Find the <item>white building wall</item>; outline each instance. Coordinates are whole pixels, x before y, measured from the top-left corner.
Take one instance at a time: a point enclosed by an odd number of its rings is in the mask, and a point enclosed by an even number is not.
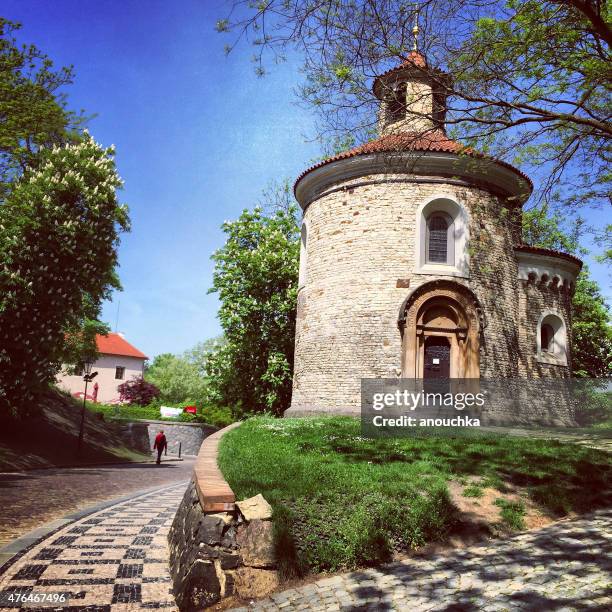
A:
[[[92,372],[98,371],[98,375],[88,386],[88,396],[93,392],[93,385],[97,382],[99,386],[97,402],[106,403],[119,400],[118,386],[132,378],[142,376],[144,372],[144,359],[115,355],[101,355],[92,368]],[[58,385],[72,394],[84,391],[84,382],[82,376],[61,374],[58,378]],[[120,380],[115,378],[116,366],[125,367],[124,379]]]

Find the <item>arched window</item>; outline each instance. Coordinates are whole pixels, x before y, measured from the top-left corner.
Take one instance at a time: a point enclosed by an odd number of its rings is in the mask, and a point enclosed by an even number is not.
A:
[[[567,344],[566,327],[562,318],[557,314],[547,310],[540,318],[537,331],[538,335],[537,344],[538,353],[537,357],[540,362],[558,365],[567,365]]]
[[[426,263],[453,264],[454,242],[452,239],[452,219],[447,215],[443,213],[434,213],[427,219],[426,256]]]
[[[392,93],[387,103],[387,116],[386,118],[388,123],[403,119],[406,115],[406,83],[401,83]]]
[[[541,327],[541,348],[542,352],[550,353],[554,353],[554,338],[555,332],[553,327],[549,323],[544,323]]]
[[[469,238],[468,213],[464,206],[450,197],[441,194],[430,199],[419,206],[416,213],[415,273],[420,274],[469,278],[469,259],[468,246]]]

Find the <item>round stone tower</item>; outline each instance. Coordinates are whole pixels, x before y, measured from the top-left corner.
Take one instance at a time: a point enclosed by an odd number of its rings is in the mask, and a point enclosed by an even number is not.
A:
[[[539,249],[526,250],[520,243],[520,210],[532,190],[531,180],[511,165],[482,155],[448,138],[445,132],[445,100],[442,90],[447,75],[429,67],[421,54],[413,50],[402,64],[377,78],[372,89],[380,101],[379,138],[317,164],[302,174],[295,184],[295,195],[304,212],[303,219],[292,404],[286,416],[322,412],[356,412],[360,404],[361,378],[465,378],[569,375],[569,300],[580,262],[571,256]]]

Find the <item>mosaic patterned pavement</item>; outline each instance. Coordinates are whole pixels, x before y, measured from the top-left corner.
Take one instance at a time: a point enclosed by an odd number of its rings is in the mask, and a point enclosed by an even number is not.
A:
[[[59,529],[38,542],[0,569],[0,609],[20,608],[9,603],[11,594],[46,594],[61,593],[69,595],[69,600],[54,607],[29,603],[21,609],[38,609],[85,610],[93,612],[113,612],[159,608],[177,610],[170,591],[171,583],[168,568],[167,534],[188,482],[184,482],[128,499],[90,514]]]

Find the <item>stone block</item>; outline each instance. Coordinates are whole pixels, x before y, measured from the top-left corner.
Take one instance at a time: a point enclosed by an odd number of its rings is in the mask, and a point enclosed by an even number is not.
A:
[[[225,524],[222,519],[214,515],[202,515],[202,517],[196,524],[193,533],[193,539],[195,543],[202,543],[212,545],[220,544],[222,537]]]
[[[245,599],[265,597],[277,589],[279,585],[279,581],[277,572],[273,570],[248,567],[242,567],[236,571],[234,577],[235,583],[234,585],[235,591],[240,597]]]
[[[244,564],[253,567],[271,567],[275,565],[276,559],[274,548],[273,533],[273,523],[257,519],[252,521],[238,532],[236,539]]]
[[[248,521],[259,519],[260,520],[268,520],[272,518],[272,508],[262,495],[260,494],[242,501],[236,502],[236,505],[245,519]]]
[[[236,540],[236,535],[237,533],[236,528],[232,524],[225,532],[222,539],[221,544],[224,548],[234,549],[238,547]]]
[[[200,560],[196,562],[192,565],[178,589],[175,589],[177,604],[182,611],[187,612],[194,612],[202,609],[215,603],[220,600],[221,588],[213,562]]]
[[[237,568],[240,563],[241,559],[240,555],[232,553],[227,552],[222,550],[218,550],[217,552],[220,563],[221,569],[233,569]]]

